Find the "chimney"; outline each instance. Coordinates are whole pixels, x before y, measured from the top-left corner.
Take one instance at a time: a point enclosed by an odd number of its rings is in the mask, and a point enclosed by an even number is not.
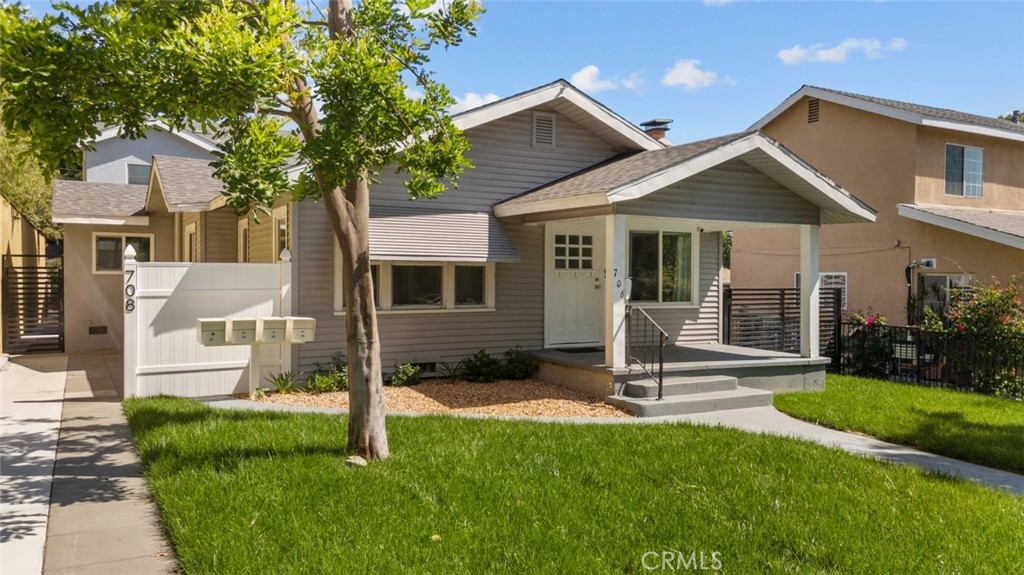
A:
[[[1015,124],[1019,124],[1021,123],[1021,119],[1020,112],[1019,110],[1014,110],[1011,117],[1011,121]]]
[[[640,125],[646,134],[657,140],[661,140],[665,138],[666,133],[669,129],[668,124],[672,123],[673,119],[653,119],[641,123]]]

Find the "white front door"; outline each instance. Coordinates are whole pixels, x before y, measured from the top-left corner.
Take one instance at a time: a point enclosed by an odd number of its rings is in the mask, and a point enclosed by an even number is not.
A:
[[[603,282],[603,240],[601,220],[579,220],[568,222],[554,222],[546,225],[545,260],[546,272],[545,323],[546,345],[550,347],[599,345],[603,343]]]

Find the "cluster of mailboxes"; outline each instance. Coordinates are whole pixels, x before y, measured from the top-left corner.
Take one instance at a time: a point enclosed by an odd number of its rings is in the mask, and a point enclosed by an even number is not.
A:
[[[314,341],[315,319],[306,317],[264,317],[260,318],[198,318],[198,336],[200,344],[210,346],[237,345],[301,343]]]

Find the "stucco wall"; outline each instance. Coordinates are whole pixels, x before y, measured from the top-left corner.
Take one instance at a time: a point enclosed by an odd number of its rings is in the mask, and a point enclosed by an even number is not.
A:
[[[920,126],[917,130],[918,137],[917,158],[917,203],[928,204],[940,204],[965,207],[1014,210],[1024,210],[1024,142],[1016,142]],[[979,198],[945,195],[945,147],[946,143],[982,148],[984,152],[983,181],[983,196]]]
[[[211,154],[202,148],[186,141],[179,137],[161,131],[149,130],[145,139],[133,140],[113,138],[96,143],[95,150],[85,153],[85,181],[96,182],[127,183],[127,164],[151,164],[153,154],[204,159],[212,158]]]
[[[1011,147],[976,139],[929,128],[919,128],[904,122],[821,101],[820,122],[808,124],[806,98],[765,126],[766,132],[879,212],[876,223],[822,226],[820,271],[848,273],[848,309],[874,309],[901,323],[906,319],[906,293],[905,268],[912,260],[934,257],[939,259],[938,273],[974,273],[977,279],[988,282],[993,275],[1004,281],[1012,273],[1024,271],[1024,254],[1009,247],[902,218],[897,213],[896,204],[915,202],[981,206],[980,202],[944,196],[944,142],[983,145],[986,149],[985,184],[986,208],[991,200],[1004,208],[1022,209],[1024,200],[1020,187],[1015,191],[1008,186],[1024,186],[1024,174],[1014,174],[1004,160]],[[734,232],[731,278],[733,287],[794,287],[794,277],[799,268],[799,238],[794,228]]]
[[[65,348],[68,353],[108,349],[120,349],[123,339],[122,286],[124,280],[122,274],[94,274],[92,268],[93,232],[105,232],[123,234],[154,234],[154,252],[156,261],[172,261],[172,218],[168,216],[150,216],[150,226],[107,226],[65,225]],[[89,335],[89,326],[107,326],[107,334]]]

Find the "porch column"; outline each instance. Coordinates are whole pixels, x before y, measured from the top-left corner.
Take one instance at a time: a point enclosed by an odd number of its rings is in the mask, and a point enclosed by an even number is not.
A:
[[[614,368],[622,368],[627,366],[626,349],[626,329],[625,318],[626,296],[625,288],[628,275],[626,270],[627,228],[625,215],[609,215],[604,217],[605,259],[605,339],[605,365]]]
[[[820,325],[819,312],[820,279],[819,268],[819,225],[800,225],[800,290],[801,316],[800,346],[801,356],[806,358],[819,357]]]

